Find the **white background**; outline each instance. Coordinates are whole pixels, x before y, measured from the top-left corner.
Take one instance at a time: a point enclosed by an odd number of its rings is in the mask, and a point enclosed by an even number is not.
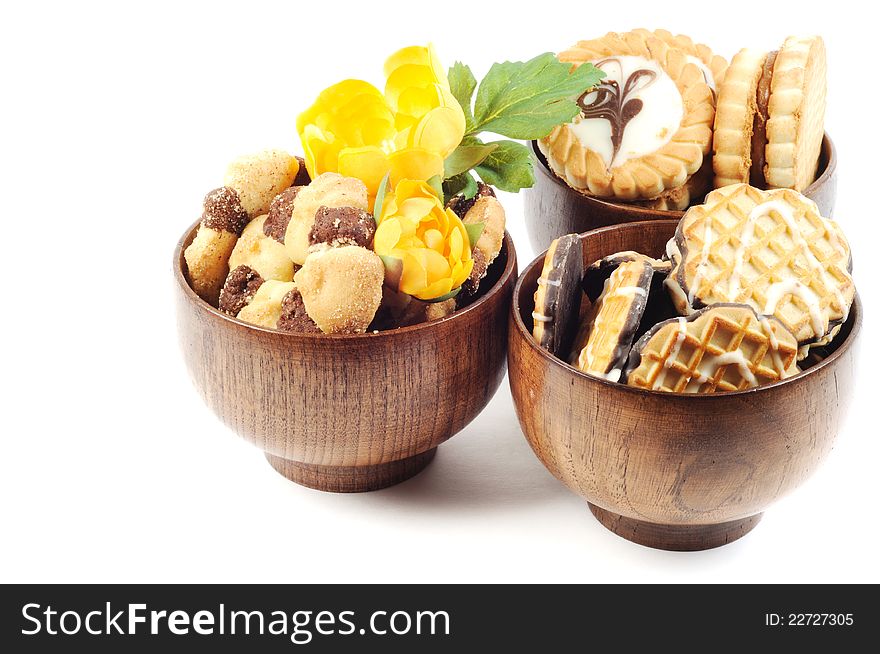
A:
[[[470,2],[247,2],[237,7],[173,2],[6,6],[0,24],[0,110],[3,252],[0,496],[0,581],[257,582],[401,581],[405,582],[880,581],[877,553],[878,531],[876,355],[878,290],[877,117],[877,31],[865,3],[696,3],[690,7],[654,2]],[[793,33],[822,33],[828,46],[830,86],[827,126],[838,146],[840,181],[836,215],[853,245],[858,287],[866,307],[859,386],[850,417],[830,458],[808,483],[772,507],[751,535],[718,550],[691,554],[655,551],[621,540],[596,523],[583,501],[556,481],[534,457],[518,427],[506,382],[483,414],[439,450],[434,463],[416,478],[391,489],[360,495],[325,494],[297,486],[272,471],[259,451],[230,432],[205,408],[189,381],[178,350],[172,299],[171,254],[180,233],[198,216],[203,193],[219,184],[226,163],[237,154],[272,146],[300,152],[293,123],[320,90],[343,77],[362,77],[381,85],[383,58],[401,46],[434,41],[446,66],[461,58],[481,77],[493,60],[522,59],[606,32],[641,27],[667,27],[707,42],[727,58],[743,46],[771,48]],[[533,257],[523,226],[520,197],[503,196],[522,266]]]

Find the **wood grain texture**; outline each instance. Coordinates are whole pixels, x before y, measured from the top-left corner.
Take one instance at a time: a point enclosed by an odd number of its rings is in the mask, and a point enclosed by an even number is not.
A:
[[[525,269],[514,291],[509,337],[508,360],[510,385],[521,428],[541,462],[565,484],[598,508],[601,522],[624,537],[654,547],[669,549],[701,549],[717,546],[749,531],[761,511],[808,479],[832,447],[852,394],[862,311],[858,296],[828,358],[802,374],[768,386],[739,392],[710,395],[682,395],[641,390],[591,377],[570,367],[537,346],[531,336],[533,295],[543,262],[543,254]],[[586,263],[627,248],[660,257],[678,221],[657,220],[603,228],[581,236]],[[713,527],[694,530],[697,525]]]
[[[397,483],[419,472],[431,461],[436,447],[466,426],[488,403],[504,377],[509,306],[517,273],[516,254],[508,234],[501,253],[481,286],[481,293],[471,304],[438,321],[390,331],[357,335],[313,335],[284,333],[252,326],[221,313],[197,297],[188,284],[182,253],[195,234],[196,224],[184,234],[173,256],[179,341],[192,380],[207,404],[232,430],[266,452],[272,466],[291,480],[321,490],[344,492],[372,490]]]
[[[549,169],[534,140],[531,144],[536,181],[532,188],[524,190],[524,213],[527,232],[534,252],[546,250],[553,239],[568,233],[580,233],[606,226],[646,220],[679,219],[684,215],[682,211],[663,211],[637,207],[623,203],[614,203],[585,195],[572,189]],[[823,216],[832,218],[837,186],[837,161],[836,150],[827,133],[823,140],[819,166],[820,173],[815,182],[806,189],[805,194],[816,202]]]

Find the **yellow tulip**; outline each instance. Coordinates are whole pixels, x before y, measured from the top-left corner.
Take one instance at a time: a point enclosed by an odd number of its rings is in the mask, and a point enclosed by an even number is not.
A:
[[[399,270],[388,271],[399,277],[391,284],[398,290],[422,300],[436,299],[461,286],[471,273],[473,263],[467,232],[460,218],[450,209],[446,209],[429,184],[419,180],[404,179],[385,197],[374,239],[374,249],[377,254],[400,261]]]
[[[384,94],[371,84],[360,80],[345,80],[323,91],[312,106],[298,117],[297,127],[303,146],[307,169],[312,178],[328,171],[359,178],[366,184],[370,197],[374,198],[382,179],[389,173],[392,186],[402,179],[426,180],[443,173],[443,161],[461,142],[465,129],[464,113],[449,89],[448,79],[432,47],[410,46],[391,55],[385,63],[386,84]]]

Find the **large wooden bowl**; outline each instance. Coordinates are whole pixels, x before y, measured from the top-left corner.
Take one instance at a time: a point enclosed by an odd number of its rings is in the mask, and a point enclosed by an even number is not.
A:
[[[437,446],[464,428],[488,404],[504,376],[508,313],[517,272],[516,254],[510,237],[506,234],[503,249],[481,286],[481,295],[469,305],[442,319],[396,330],[358,335],[310,335],[285,333],[250,325],[224,314],[204,302],[190,289],[182,252],[195,236],[196,224],[182,236],[173,256],[179,338],[185,361],[195,385],[209,407],[234,431],[266,452],[269,463],[285,477],[300,484],[325,491],[352,492],[373,490],[398,483],[418,473],[433,459]]]
[[[797,376],[770,385],[739,392],[698,395],[676,394],[637,389],[589,376],[560,361],[536,344],[531,336],[533,295],[544,258],[543,254],[526,268],[516,285],[510,320],[508,362],[510,386],[521,427],[537,456],[556,477],[587,500],[592,511],[604,526],[625,538],[647,546],[673,550],[698,550],[719,546],[739,538],[754,527],[765,508],[809,478],[832,447],[853,392],[856,346],[863,316],[858,296],[829,356]],[[623,250],[634,250],[660,257],[678,221],[658,220],[607,227],[581,235],[586,262]]]
[[[533,140],[531,144],[536,181],[533,187],[524,191],[524,214],[527,231],[534,252],[540,252],[548,248],[551,241],[563,234],[584,232],[606,226],[637,221],[675,218],[680,219],[684,213],[680,211],[663,211],[643,208],[624,203],[610,202],[575,191],[549,169],[546,160]],[[835,148],[827,133],[823,140],[816,181],[803,192],[816,202],[823,216],[832,217],[837,187],[837,158]]]

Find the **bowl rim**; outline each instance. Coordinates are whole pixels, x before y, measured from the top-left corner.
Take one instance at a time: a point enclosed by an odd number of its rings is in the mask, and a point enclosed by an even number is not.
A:
[[[476,310],[491,298],[499,294],[510,281],[517,269],[517,260],[516,251],[510,234],[505,230],[503,244],[508,256],[505,267],[495,284],[475,301],[441,318],[404,327],[359,334],[336,334],[285,332],[251,324],[224,313],[212,306],[197,295],[188,282],[184,273],[184,249],[195,235],[201,220],[197,220],[184,231],[174,250],[172,264],[176,281],[186,299],[214,318],[226,322],[232,326],[266,334],[279,338],[302,339],[318,341],[344,341],[385,338],[404,333],[411,333],[447,322]]]
[[[682,217],[686,210],[661,210],[637,206],[623,202],[616,202],[595,196],[589,195],[571,187],[554,172],[550,168],[545,156],[540,152],[537,139],[530,142],[530,147],[541,173],[548,177],[558,186],[565,190],[574,193],[587,202],[592,202],[598,205],[612,207],[617,210],[632,216],[652,216],[654,220],[672,217]],[[824,170],[802,193],[807,196],[821,186],[825,185],[835,172],[837,165],[837,153],[834,143],[826,130],[823,134],[820,152],[828,151],[828,158]]]
[[[861,300],[857,292],[855,293],[849,315],[849,319],[854,319],[849,332],[843,342],[827,357],[815,365],[786,379],[755,387],[736,391],[723,391],[715,393],[677,393],[633,387],[619,382],[614,382],[585,373],[558,358],[537,344],[522,319],[519,308],[525,277],[545,257],[547,249],[522,269],[514,289],[510,312],[518,336],[528,342],[529,346],[552,365],[589,383],[595,383],[610,389],[642,395],[661,397],[666,399],[699,398],[706,401],[721,398],[740,397],[769,392],[776,388],[800,382],[811,377],[814,372],[831,365],[852,347],[860,332],[863,320]],[[578,235],[582,241],[591,235],[623,228],[637,228],[648,225],[656,225],[658,220],[643,220],[607,226],[583,232]],[[675,218],[664,218],[661,222],[678,223]]]

